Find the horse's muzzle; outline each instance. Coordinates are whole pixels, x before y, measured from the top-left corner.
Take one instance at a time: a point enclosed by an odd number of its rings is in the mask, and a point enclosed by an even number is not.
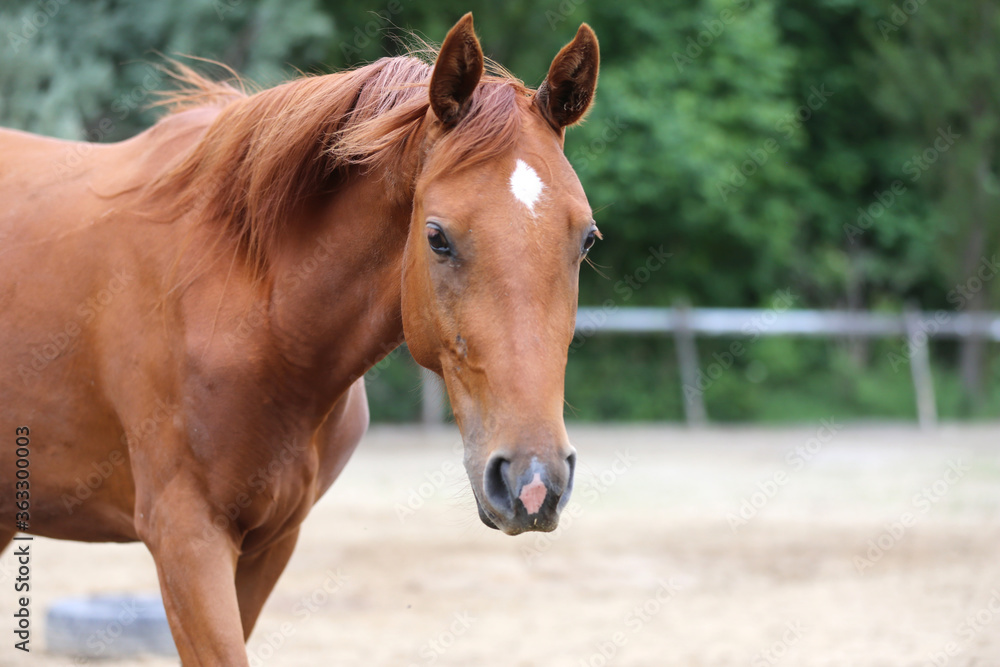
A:
[[[536,455],[523,460],[494,453],[487,461],[483,475],[481,496],[477,494],[479,514],[484,524],[512,536],[527,531],[553,531],[557,526],[560,512],[568,501],[572,489],[575,464],[575,451],[564,458],[543,462]]]

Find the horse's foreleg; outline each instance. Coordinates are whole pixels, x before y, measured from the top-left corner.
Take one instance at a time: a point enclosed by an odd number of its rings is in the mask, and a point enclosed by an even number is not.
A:
[[[156,563],[163,600],[171,630],[184,667],[215,665],[242,667],[248,665],[234,580],[238,550],[232,535],[213,524],[211,512],[202,498],[189,487],[173,483],[141,513],[144,519],[138,522],[139,533],[152,554]]]
[[[263,606],[274,587],[280,575],[285,568],[297,542],[299,529],[295,528],[292,532],[264,550],[247,556],[241,556],[237,564],[235,581],[243,629],[244,639],[249,638]]]

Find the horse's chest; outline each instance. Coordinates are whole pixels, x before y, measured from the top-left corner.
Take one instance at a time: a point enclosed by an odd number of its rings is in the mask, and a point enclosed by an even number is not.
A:
[[[290,514],[294,514],[312,493],[316,480],[318,467],[316,454],[306,437],[293,440],[286,440],[271,448],[262,456],[248,457],[234,477],[243,481],[231,487],[229,502],[237,505],[249,528],[251,528],[276,520],[282,523]]]
[[[345,467],[368,425],[368,409],[363,384],[359,380],[341,399],[321,426],[312,433],[293,438],[287,437],[243,469],[239,476],[247,482],[231,499],[247,518],[246,529],[253,530],[264,528],[266,532],[282,527],[296,525],[303,520],[310,507],[333,483]]]

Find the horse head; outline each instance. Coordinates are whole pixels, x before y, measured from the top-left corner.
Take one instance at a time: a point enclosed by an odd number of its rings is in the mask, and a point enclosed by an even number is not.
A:
[[[415,361],[442,376],[465,444],[465,465],[483,522],[506,533],[554,530],[572,489],[576,454],[568,439],[563,416],[565,366],[575,324],[580,266],[599,234],[584,191],[563,150],[564,129],[580,120],[593,100],[599,67],[598,42],[590,26],[582,25],[573,41],[558,53],[537,93],[516,95],[512,109],[501,119],[474,110],[490,103],[478,93],[485,63],[469,14],[452,28],[439,51],[429,85],[430,98],[403,267],[402,306],[404,335]],[[489,160],[469,162],[455,169],[454,152],[476,150],[477,124],[506,121],[515,128],[512,139]]]

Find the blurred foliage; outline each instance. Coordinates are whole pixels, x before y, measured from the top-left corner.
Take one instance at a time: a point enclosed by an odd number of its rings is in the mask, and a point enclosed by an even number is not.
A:
[[[420,368],[409,354],[404,344],[381,361],[366,374],[366,390],[370,407],[371,417],[374,421],[393,422],[407,422],[419,420],[421,415]]]
[[[264,87],[302,71],[328,71],[400,52],[409,32],[437,41],[462,13],[472,10],[486,53],[534,86],[540,83],[553,56],[585,20],[601,38],[602,66],[598,99],[585,124],[568,132],[567,153],[590,197],[606,240],[591,254],[598,271],[585,269],[580,286],[582,304],[669,305],[681,299],[697,306],[764,307],[778,290],[792,290],[796,307],[898,311],[908,302],[949,312],[997,309],[1000,289],[988,278],[965,299],[955,296],[1000,244],[1000,73],[1000,10],[992,0],[950,4],[881,0],[643,0],[627,3],[587,0],[485,2],[468,0],[341,2],[330,0],[178,0],[165,4],[132,0],[37,0],[0,5],[0,124],[55,136],[113,142],[152,124],[157,114],[147,108],[156,89],[169,85],[152,65],[164,55],[190,54],[220,60]],[[758,341],[704,393],[711,418],[729,420],[799,420],[823,416],[913,418],[909,368],[892,370],[886,358],[898,341],[811,341],[777,338]],[[670,338],[598,336],[571,353],[567,377],[568,415],[584,419],[681,419],[681,395]],[[932,349],[940,412],[947,417],[1000,415],[1000,361],[995,347],[973,340],[967,344],[935,343]],[[418,372],[404,351],[381,364],[368,383],[375,418],[405,420],[419,414]],[[699,351],[703,367],[729,342],[700,339]],[[670,257],[649,279],[631,288],[648,261],[661,253]]]

